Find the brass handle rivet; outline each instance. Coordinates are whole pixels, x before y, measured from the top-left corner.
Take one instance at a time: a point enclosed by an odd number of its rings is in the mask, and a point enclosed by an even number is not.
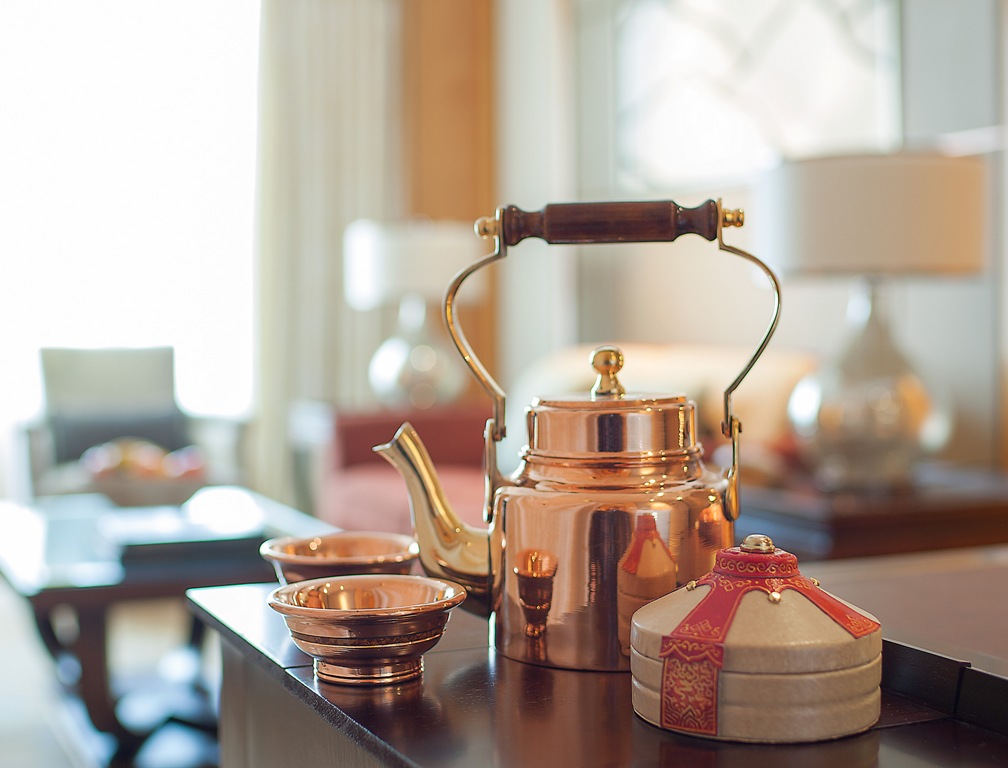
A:
[[[474,230],[477,235],[482,238],[490,238],[499,235],[499,225],[497,219],[493,217],[481,217],[474,222]]]
[[[743,209],[722,209],[722,227],[743,227],[745,215]]]

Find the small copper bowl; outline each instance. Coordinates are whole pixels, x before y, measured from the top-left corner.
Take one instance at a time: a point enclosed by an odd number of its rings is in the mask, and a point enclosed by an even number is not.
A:
[[[377,685],[401,682],[420,676],[423,670],[423,654],[439,642],[452,610],[466,598],[465,588],[453,582],[414,575],[377,575],[356,575],[298,582],[275,588],[268,598],[269,607],[282,614],[295,644],[314,659],[315,676],[325,682],[355,685]]]
[[[284,584],[318,578],[358,574],[387,573],[408,574],[419,555],[418,545],[411,536],[394,533],[343,531],[312,538],[285,537],[266,540],[260,547],[261,556],[273,564],[279,583]]]

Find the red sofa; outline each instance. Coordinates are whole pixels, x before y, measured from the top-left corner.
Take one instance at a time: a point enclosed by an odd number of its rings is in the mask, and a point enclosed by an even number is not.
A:
[[[334,413],[332,419],[332,439],[326,460],[330,470],[319,474],[315,489],[314,512],[316,516],[342,529],[412,533],[408,494],[402,475],[383,458],[371,450],[374,445],[390,442],[403,421],[408,421],[416,428],[431,456],[451,506],[463,521],[475,525],[483,525],[482,509],[484,493],[483,455],[484,451],[483,432],[491,411],[488,406],[462,405],[413,411],[385,409]]]

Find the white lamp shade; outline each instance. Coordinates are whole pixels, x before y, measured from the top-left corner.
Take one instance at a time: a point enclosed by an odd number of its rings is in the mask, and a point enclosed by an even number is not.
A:
[[[344,291],[347,302],[355,309],[362,311],[397,303],[405,294],[416,293],[431,302],[441,300],[451,280],[460,269],[474,262],[492,250],[474,231],[472,224],[454,221],[415,220],[399,222],[380,222],[362,219],[349,224],[344,235]],[[483,280],[478,272],[467,281],[458,294],[459,303],[473,302],[484,293]]]
[[[893,154],[833,156],[786,162],[764,175],[758,185],[746,223],[754,232],[754,251],[784,275],[912,274],[917,273],[961,274],[982,271],[986,260],[986,186],[984,161],[974,157],[952,157],[929,153],[899,153]]]

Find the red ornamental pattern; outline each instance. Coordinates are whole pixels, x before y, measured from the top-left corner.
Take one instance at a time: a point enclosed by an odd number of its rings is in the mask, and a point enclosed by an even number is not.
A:
[[[797,590],[856,639],[878,630],[879,624],[820,589],[814,582],[800,575],[796,557],[779,549],[771,554],[746,553],[734,547],[718,553],[713,570],[696,583],[712,587],[709,591],[671,634],[663,637],[660,654],[663,661],[661,711],[661,726],[711,736],[717,735],[718,676],[723,664],[723,643],[742,598],[747,592],[758,589],[770,594]]]
[[[660,708],[661,726],[701,734],[714,734],[717,729],[717,695],[719,671],[723,663],[723,647],[713,644],[663,637],[659,656],[663,659],[662,684],[662,694]]]

